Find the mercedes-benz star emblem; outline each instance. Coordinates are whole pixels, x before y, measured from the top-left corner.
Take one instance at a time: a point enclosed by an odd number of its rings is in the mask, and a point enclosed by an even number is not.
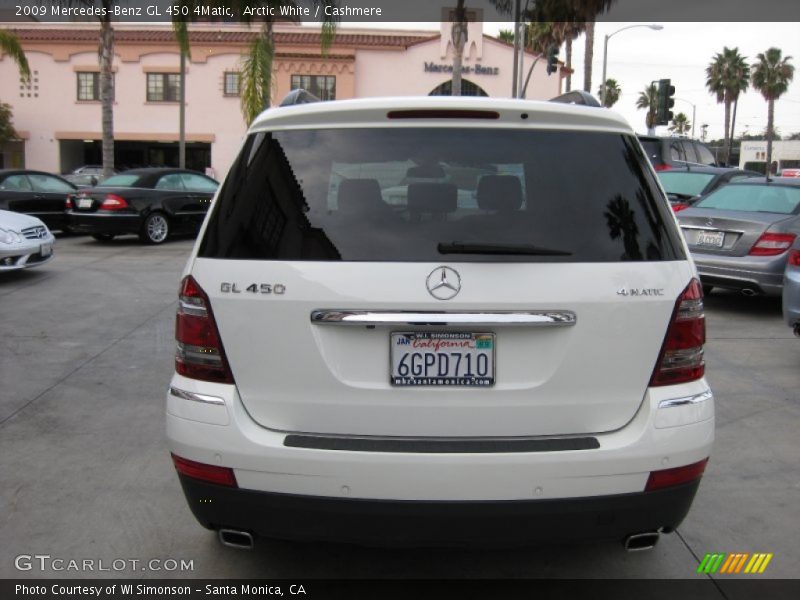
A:
[[[439,300],[448,300],[453,298],[459,293],[461,286],[461,281],[459,273],[451,268],[442,266],[435,269],[428,275],[426,283],[429,293],[435,298]]]
[[[705,223],[707,227],[713,227],[714,225],[713,219],[709,218],[708,218]]]

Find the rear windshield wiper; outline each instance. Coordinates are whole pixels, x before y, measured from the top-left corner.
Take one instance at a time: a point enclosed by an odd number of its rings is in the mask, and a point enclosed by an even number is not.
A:
[[[518,245],[476,242],[476,243],[457,242],[440,243],[436,246],[440,254],[478,254],[501,255],[527,255],[550,256],[571,256],[571,252],[554,249],[545,248],[533,245]]]

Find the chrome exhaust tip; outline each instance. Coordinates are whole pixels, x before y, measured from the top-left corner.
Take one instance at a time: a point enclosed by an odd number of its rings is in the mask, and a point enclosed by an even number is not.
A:
[[[253,536],[249,532],[231,529],[220,529],[217,534],[222,545],[243,550],[252,550],[254,546]]]
[[[660,539],[660,531],[651,531],[628,535],[625,539],[624,544],[625,550],[629,552],[643,551],[653,549]]]

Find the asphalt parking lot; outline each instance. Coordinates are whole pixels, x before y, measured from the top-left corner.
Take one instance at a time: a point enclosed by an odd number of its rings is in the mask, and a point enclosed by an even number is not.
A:
[[[40,269],[0,274],[0,536],[0,577],[222,577],[261,578],[367,577],[430,578],[449,577],[692,578],[706,552],[767,552],[775,554],[763,577],[797,578],[800,475],[800,343],[781,319],[779,300],[714,293],[706,301],[708,326],[707,371],[717,402],[717,442],[692,510],[677,533],[666,535],[651,552],[627,553],[617,544],[516,549],[367,549],[342,545],[263,542],[251,553],[226,548],[196,523],[184,501],[166,446],[163,415],[166,389],[172,370],[174,316],[178,279],[193,240],[172,241],[158,247],[141,246],[133,236],[102,245],[87,237],[58,238],[55,260]],[[140,560],[141,564],[107,572],[17,570],[14,559],[21,554],[73,559]],[[140,565],[152,559],[193,561],[191,571],[144,570]],[[738,576],[719,575],[719,589]]]

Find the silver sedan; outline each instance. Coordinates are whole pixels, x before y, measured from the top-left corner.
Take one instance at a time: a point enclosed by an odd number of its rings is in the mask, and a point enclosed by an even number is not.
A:
[[[747,295],[763,294],[777,296],[781,294],[789,249],[800,236],[800,180],[787,178],[753,178],[730,184],[718,189],[704,197],[690,208],[676,214],[707,294],[714,287],[736,289]]]
[[[0,210],[0,271],[14,270],[42,265],[53,258],[54,236],[42,221],[35,217],[21,213]]]

